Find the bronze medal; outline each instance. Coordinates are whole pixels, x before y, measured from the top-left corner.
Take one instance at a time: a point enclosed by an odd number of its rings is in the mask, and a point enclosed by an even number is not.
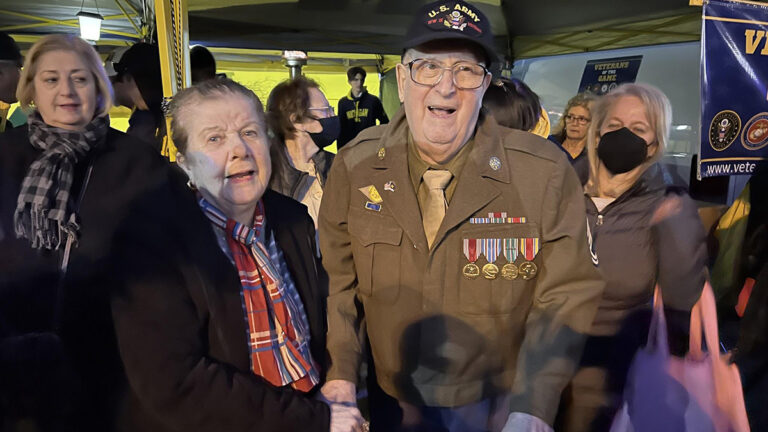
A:
[[[535,277],[538,271],[537,267],[534,263],[529,261],[524,261],[526,262],[521,263],[519,267],[519,273],[524,280],[529,280]]]
[[[501,272],[502,277],[507,280],[513,280],[517,278],[519,272],[517,266],[512,263],[507,263],[502,267]]]
[[[480,274],[480,268],[475,264],[470,262],[466,264],[463,268],[463,274],[466,278],[470,279],[474,279],[478,277]]]
[[[494,264],[492,263],[488,263],[483,266],[482,271],[484,278],[491,280],[496,279],[497,276],[499,272],[499,268]]]

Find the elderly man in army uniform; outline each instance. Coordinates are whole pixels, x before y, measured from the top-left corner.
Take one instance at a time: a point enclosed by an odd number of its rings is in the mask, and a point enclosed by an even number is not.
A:
[[[551,429],[561,392],[572,375],[604,286],[589,256],[583,194],[578,178],[561,151],[536,135],[499,127],[491,116],[481,112],[481,100],[492,78],[487,68],[496,57],[489,21],[477,8],[460,0],[433,3],[421,9],[409,30],[402,60],[396,71],[402,108],[389,124],[368,129],[340,151],[332,167],[319,217],[319,232],[324,264],[330,276],[328,304],[328,348],[331,364],[322,393],[328,400],[346,404],[355,403],[355,385],[367,338],[382,398],[371,396],[370,406],[373,430],[506,431]]]

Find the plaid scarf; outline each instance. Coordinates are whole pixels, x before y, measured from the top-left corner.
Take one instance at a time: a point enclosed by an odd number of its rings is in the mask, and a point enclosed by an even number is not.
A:
[[[86,126],[84,131],[70,131],[54,127],[44,123],[39,113],[35,110],[28,118],[30,144],[35,148],[42,151],[41,155],[32,163],[22,183],[14,216],[15,233],[18,238],[25,238],[30,241],[33,248],[58,249],[69,235],[77,236],[79,229],[77,217],[72,209],[74,203],[70,202],[70,191],[73,182],[75,166],[94,149],[103,144],[109,127],[109,116],[96,117]]]
[[[308,392],[319,382],[318,368],[312,358],[309,346],[309,326],[298,294],[289,277],[282,277],[279,270],[279,254],[271,255],[260,239],[264,223],[263,202],[259,201],[256,208],[253,227],[249,227],[226,217],[222,212],[202,197],[198,204],[212,223],[225,231],[228,245],[239,273],[245,317],[248,324],[248,338],[252,371],[276,386],[290,385],[297,390]]]

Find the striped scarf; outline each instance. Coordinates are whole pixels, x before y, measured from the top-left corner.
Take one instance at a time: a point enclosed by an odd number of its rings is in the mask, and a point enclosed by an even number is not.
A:
[[[43,152],[30,166],[22,184],[14,217],[15,232],[18,238],[25,238],[30,241],[33,248],[58,249],[69,235],[77,237],[79,226],[70,197],[76,164],[88,156],[91,151],[104,143],[109,127],[109,116],[96,117],[81,131],[70,131],[54,127],[45,123],[39,113],[35,110],[28,119],[30,145]]]
[[[278,268],[278,255],[271,256],[261,239],[264,222],[263,202],[259,201],[256,208],[253,227],[249,227],[230,219],[204,198],[200,198],[199,205],[212,224],[225,231],[228,245],[238,271],[242,288],[241,293],[248,330],[248,342],[251,358],[251,370],[275,386],[291,385],[296,390],[308,392],[319,382],[318,367],[312,358],[309,346],[310,335],[308,323],[301,301],[289,277],[282,277]]]

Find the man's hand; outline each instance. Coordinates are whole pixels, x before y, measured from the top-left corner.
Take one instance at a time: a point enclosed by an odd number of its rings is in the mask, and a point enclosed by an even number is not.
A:
[[[331,380],[326,382],[321,389],[321,396],[328,401],[333,402],[346,402],[351,403],[356,407],[356,385],[350,381],[342,380]]]

